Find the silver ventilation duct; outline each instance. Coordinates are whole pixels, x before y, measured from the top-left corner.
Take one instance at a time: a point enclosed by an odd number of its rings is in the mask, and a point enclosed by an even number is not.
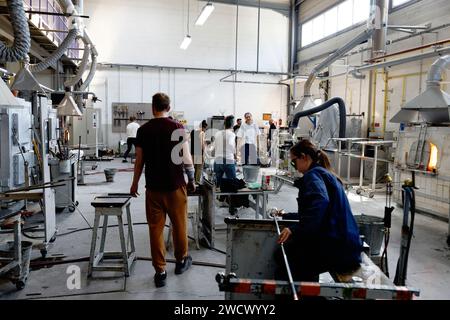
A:
[[[450,123],[450,95],[440,89],[440,84],[443,72],[450,67],[450,55],[440,57],[432,66],[428,74],[427,85],[425,92],[424,92],[406,104],[390,121],[394,123],[431,123],[435,124],[442,123]]]

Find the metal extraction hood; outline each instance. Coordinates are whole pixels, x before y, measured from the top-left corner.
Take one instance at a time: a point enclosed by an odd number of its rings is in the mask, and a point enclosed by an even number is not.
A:
[[[406,104],[390,121],[394,123],[431,123],[435,124],[444,123],[450,123],[450,94],[447,93],[441,90],[440,83],[442,80],[442,75],[445,70],[450,67],[450,54],[437,60],[432,66],[428,74],[427,85],[427,90]]]
[[[34,76],[29,70],[27,65],[24,65],[15,76],[14,81],[11,87],[16,90],[23,91],[35,91],[45,93],[45,91],[37,80]]]
[[[9,106],[20,106],[20,104],[18,101],[11,92],[9,88],[4,81],[0,79],[0,107]]]
[[[82,116],[82,113],[78,107],[70,92],[66,92],[64,97],[60,104],[59,104],[57,108],[57,112],[58,116]]]

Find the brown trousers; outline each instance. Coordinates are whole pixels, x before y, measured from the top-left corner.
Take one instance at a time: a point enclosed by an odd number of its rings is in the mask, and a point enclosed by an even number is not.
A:
[[[188,248],[187,227],[187,191],[185,186],[174,191],[168,192],[146,191],[146,214],[149,227],[151,252],[152,258],[152,264],[157,272],[164,272],[166,264],[165,255],[166,251],[163,233],[167,214],[172,222],[174,250],[174,254],[177,261],[182,261],[187,255]]]

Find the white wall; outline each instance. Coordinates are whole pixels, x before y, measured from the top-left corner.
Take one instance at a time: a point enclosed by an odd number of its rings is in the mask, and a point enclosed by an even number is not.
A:
[[[395,77],[388,80],[388,96],[386,120],[386,131],[398,131],[398,125],[388,122],[400,109],[403,105],[423,91],[426,85],[426,73],[433,62],[438,58],[433,58],[389,68],[389,77]],[[435,27],[449,23],[450,9],[450,0],[422,0],[403,9],[393,12],[389,18],[389,24],[402,25],[420,25],[430,23]],[[348,111],[356,113],[366,112],[365,124],[367,120],[367,116],[370,104],[368,100],[369,90],[369,73],[365,72],[366,80],[359,80],[349,77],[342,76],[331,80],[331,96],[340,96],[346,100]],[[322,54],[335,50],[347,42],[358,33],[362,31],[364,27],[360,27],[299,51],[298,58],[300,62],[308,60]],[[434,42],[450,38],[450,28],[446,28],[439,31],[392,44],[388,46],[388,53],[392,53]],[[381,135],[384,120],[385,98],[383,74],[377,77],[375,122],[381,126],[375,131]],[[347,70],[337,65],[348,65],[355,66],[364,64],[368,57],[368,51],[361,53],[356,53],[347,58],[337,61],[330,69],[331,74],[339,74]],[[313,11],[314,7],[311,6],[312,0],[306,0],[305,5],[305,16],[309,17],[317,13]],[[307,74],[312,67],[324,58],[302,65],[300,73]],[[397,39],[408,34],[389,32],[388,39]],[[318,97],[322,94],[318,91],[318,80],[314,85],[312,92]],[[303,91],[303,85],[299,84],[297,92],[297,98],[301,98]],[[367,44],[354,49],[354,53],[360,49],[367,48]],[[409,55],[400,55],[390,59],[397,59]],[[449,92],[448,86],[444,84],[443,89]],[[425,74],[409,76],[409,74],[423,73]],[[326,0],[331,4],[336,0]],[[446,74],[449,80],[450,72]],[[403,86],[405,80],[405,93]],[[411,54],[422,53],[420,51]]]
[[[223,69],[230,70],[235,68],[236,6],[215,4],[216,9],[203,27],[195,27],[194,22],[205,2],[190,0],[190,33],[193,40],[187,51],[178,48],[186,33],[187,15],[187,0],[131,0],[127,1],[111,0],[93,0],[85,2],[85,14],[90,16],[87,25],[99,52],[99,62],[128,64],[174,66]],[[283,86],[222,83],[220,79],[230,73],[224,72],[215,72],[141,68],[99,68],[90,88],[102,101],[95,105],[102,109],[102,124],[105,128],[104,142],[111,147],[116,147],[118,139],[126,137],[111,132],[111,102],[150,102],[153,94],[159,91],[167,92],[172,99],[172,105],[175,110],[184,111],[189,124],[220,113],[233,114],[240,118],[246,111],[253,112],[256,119],[262,119],[262,113],[273,112],[284,117],[287,101],[287,89]],[[260,45],[260,71],[286,72],[288,65],[288,18],[270,10],[262,9],[261,14]],[[257,33],[257,8],[239,7],[238,58],[238,69],[256,71]],[[281,76],[239,75],[237,80],[276,82],[280,81]]]

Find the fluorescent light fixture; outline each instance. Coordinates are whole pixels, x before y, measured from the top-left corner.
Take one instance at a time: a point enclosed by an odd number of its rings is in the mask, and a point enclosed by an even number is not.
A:
[[[196,26],[203,26],[206,21],[211,14],[214,10],[214,8],[213,4],[208,2],[204,7],[202,10],[195,23]]]
[[[181,49],[186,50],[189,46],[192,40],[191,36],[190,35],[186,35],[186,36],[180,46]]]

